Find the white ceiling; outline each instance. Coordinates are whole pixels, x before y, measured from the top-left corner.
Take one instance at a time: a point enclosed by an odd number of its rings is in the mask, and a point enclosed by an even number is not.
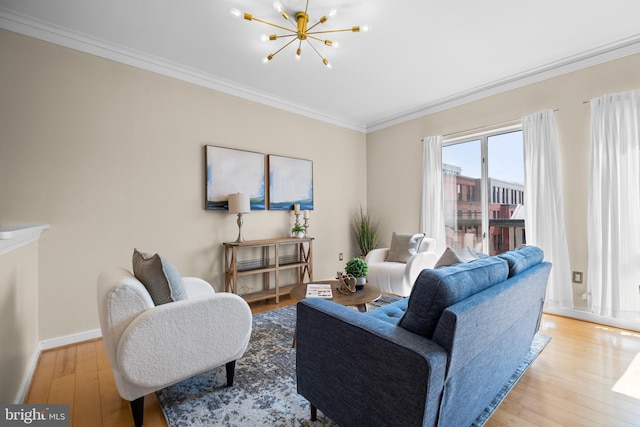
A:
[[[261,59],[279,48],[284,42],[261,42],[260,35],[275,33],[270,26],[233,17],[229,12],[232,7],[272,22],[287,24],[273,9],[271,0],[0,0],[0,27],[188,81],[228,93],[358,130],[369,131],[505,90],[640,51],[640,0],[543,0],[533,1],[497,0],[402,0],[309,0],[309,16],[313,22],[333,8],[339,9],[337,17],[322,25],[326,30],[369,24],[374,30],[367,33],[337,33],[329,38],[342,44],[338,50],[319,45],[318,50],[332,62],[333,70],[326,69],[312,49],[303,44],[303,55],[298,63],[294,58],[295,48],[291,46],[281,52],[267,65]],[[304,9],[305,0],[280,0],[286,9],[293,12]]]

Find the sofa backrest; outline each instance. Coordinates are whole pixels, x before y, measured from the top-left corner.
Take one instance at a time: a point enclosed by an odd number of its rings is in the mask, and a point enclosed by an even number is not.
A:
[[[416,281],[410,294],[406,311],[400,320],[398,326],[425,337],[431,339],[441,315],[446,308],[498,283],[502,282],[507,279],[509,270],[507,261],[497,257],[489,257],[471,262],[438,269],[426,269],[421,272]]]
[[[544,261],[544,253],[540,248],[533,246],[526,246],[500,254],[499,257],[506,260],[509,266],[509,277],[512,277]]]
[[[482,291],[445,309],[441,316],[431,340],[444,348],[449,357],[439,419],[441,425],[470,425],[477,415],[484,409],[516,370],[529,350],[534,336],[539,326],[551,264],[547,262],[533,264],[506,280]]]

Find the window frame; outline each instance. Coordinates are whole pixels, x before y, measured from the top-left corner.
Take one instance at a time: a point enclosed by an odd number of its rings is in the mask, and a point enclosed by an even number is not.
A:
[[[489,244],[487,231],[490,230],[490,211],[489,207],[494,194],[498,199],[497,203],[504,204],[505,193],[509,189],[492,186],[493,189],[488,188],[489,177],[488,176],[488,156],[489,138],[505,134],[524,130],[520,120],[518,123],[507,125],[465,135],[462,135],[450,138],[444,137],[442,141],[442,149],[451,146],[480,140],[481,162],[481,175],[480,180],[481,190],[480,199],[482,216],[481,220],[482,228],[481,242],[482,240],[482,252],[489,253]]]

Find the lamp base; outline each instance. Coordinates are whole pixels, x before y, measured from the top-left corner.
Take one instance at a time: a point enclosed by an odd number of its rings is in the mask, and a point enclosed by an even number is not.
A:
[[[238,236],[235,242],[237,243],[241,243],[246,241],[245,240],[242,236],[243,215],[242,213],[238,213],[237,223],[239,230]]]

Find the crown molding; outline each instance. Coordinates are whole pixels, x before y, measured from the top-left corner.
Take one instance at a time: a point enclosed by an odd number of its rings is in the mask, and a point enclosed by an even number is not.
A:
[[[629,55],[640,52],[640,33],[636,35],[602,46],[593,49],[522,73],[516,74],[430,103],[366,124],[366,132],[369,133],[431,114],[442,111],[474,101],[511,90],[600,64]]]
[[[0,7],[0,28],[82,52],[97,56],[210,89],[289,112],[360,132],[365,132],[364,124],[356,123],[322,112],[311,109],[238,84],[161,58],[124,48],[120,46],[70,31],[66,29],[9,11]]]
[[[131,66],[241,98],[345,128],[365,133],[369,133],[504,92],[640,52],[640,34],[635,35],[522,73],[517,74],[426,104],[391,115],[369,123],[357,123],[343,119],[327,113],[311,109],[200,71],[160,58],[134,51],[103,41],[98,40],[0,8],[0,28],[4,29]]]

